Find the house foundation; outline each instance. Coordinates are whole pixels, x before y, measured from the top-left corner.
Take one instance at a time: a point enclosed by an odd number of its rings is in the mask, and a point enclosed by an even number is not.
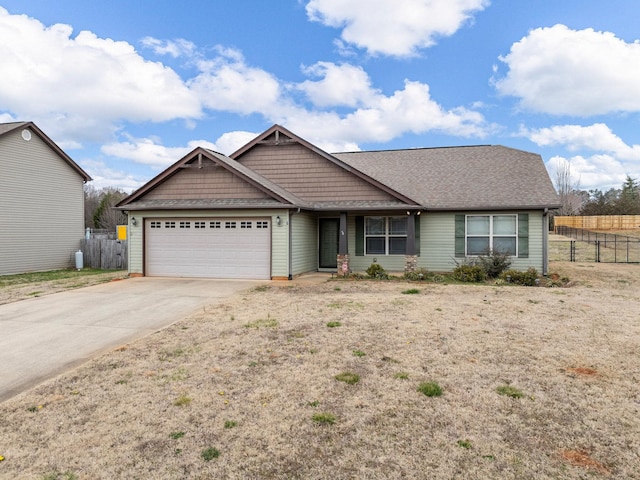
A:
[[[417,270],[418,256],[416,255],[406,255],[405,258],[405,273],[412,273],[416,271]]]

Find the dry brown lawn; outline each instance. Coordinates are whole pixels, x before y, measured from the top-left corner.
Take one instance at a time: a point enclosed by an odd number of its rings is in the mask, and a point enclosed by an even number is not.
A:
[[[155,479],[211,478],[232,479],[527,479],[640,478],[640,266],[555,263],[551,270],[574,281],[566,288],[426,284],[336,280],[313,284],[273,282],[209,307],[149,337],[120,347],[0,405],[0,478]],[[436,382],[444,389],[441,397],[428,397],[417,391],[420,382]],[[359,382],[352,385],[334,379],[343,371],[359,374]],[[497,387],[510,386],[522,393],[520,399],[498,394]],[[420,290],[415,294],[402,293],[411,288]],[[341,323],[330,329],[327,322]]]

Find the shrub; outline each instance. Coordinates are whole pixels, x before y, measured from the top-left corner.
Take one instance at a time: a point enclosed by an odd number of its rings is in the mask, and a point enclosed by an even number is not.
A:
[[[492,279],[497,277],[508,268],[511,264],[510,256],[506,253],[502,253],[497,251],[489,251],[486,255],[478,257],[477,261],[484,271],[487,277]]]
[[[477,265],[467,264],[459,264],[453,271],[453,278],[459,281],[464,282],[480,282],[485,280],[486,274],[484,270],[481,266]]]
[[[536,285],[536,281],[538,278],[538,271],[534,268],[530,268],[524,272],[516,270],[508,270],[504,272],[500,275],[500,278],[508,282],[519,285],[526,286],[532,286]]]
[[[412,272],[406,272],[403,277],[407,280],[412,281],[422,281],[427,279],[429,274],[428,270],[424,268],[420,268]]]
[[[366,270],[367,276],[373,279],[383,279],[385,280],[389,278],[389,276],[385,269],[380,265],[376,263],[372,263]]]

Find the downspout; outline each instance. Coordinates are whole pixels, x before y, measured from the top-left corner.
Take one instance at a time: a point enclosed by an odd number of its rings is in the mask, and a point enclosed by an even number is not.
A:
[[[549,209],[545,208],[543,212],[543,253],[542,251],[543,256],[542,261],[543,259],[543,276],[548,276],[548,241],[549,219]]]
[[[292,259],[293,261],[292,246],[293,237],[292,230],[292,223],[293,215],[301,212],[299,207],[296,212],[292,211],[289,211],[289,223],[288,227],[289,229],[288,235],[289,239],[289,249],[288,247],[289,255],[289,267],[288,280],[293,280],[292,267]]]

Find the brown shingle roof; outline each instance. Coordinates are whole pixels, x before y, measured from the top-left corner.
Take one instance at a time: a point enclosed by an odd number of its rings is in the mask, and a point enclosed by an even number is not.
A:
[[[411,198],[430,210],[457,210],[552,208],[559,206],[559,201],[541,157],[536,154],[501,146],[470,146],[466,147],[453,147],[343,153],[333,154],[338,159]]]

